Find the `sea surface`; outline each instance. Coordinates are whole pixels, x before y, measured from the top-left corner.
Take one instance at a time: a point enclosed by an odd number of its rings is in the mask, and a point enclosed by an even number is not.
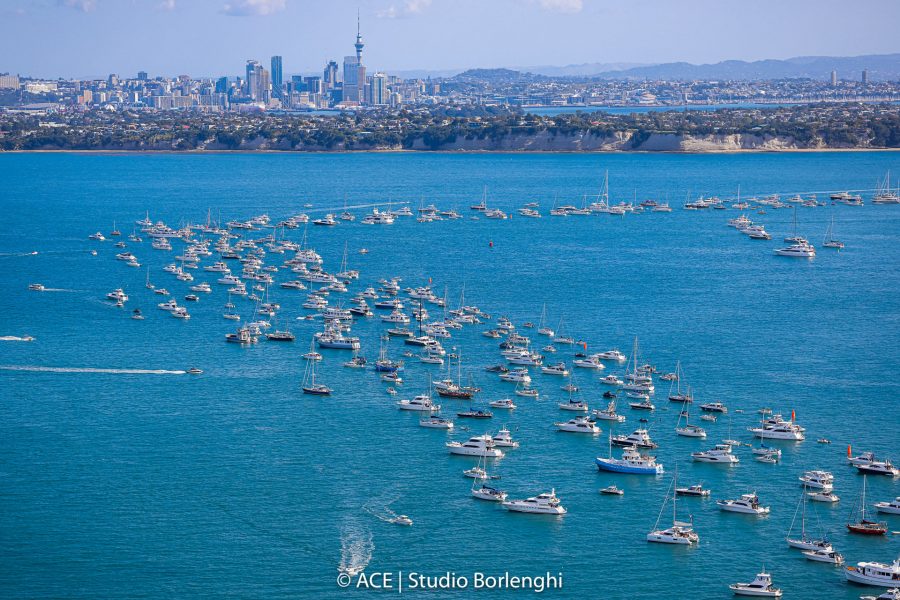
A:
[[[563,573],[563,588],[543,593],[557,598],[730,598],[729,583],[749,580],[764,567],[791,600],[851,599],[876,591],[846,584],[839,568],[808,561],[784,542],[802,491],[796,478],[810,468],[834,472],[839,504],[809,504],[807,527],[828,534],[850,565],[863,560],[889,561],[900,555],[900,535],[872,538],[848,535],[844,528],[864,482],[845,462],[847,448],[900,459],[900,206],[831,206],[824,191],[873,188],[889,169],[900,176],[899,154],[855,152],[727,155],[555,154],[0,154],[0,596],[6,598],[343,597],[397,593],[341,589],[336,582],[340,565],[378,572],[535,575]],[[189,286],[161,270],[179,254],[128,242],[156,286],[166,286],[193,317],[182,322],[155,307],[162,299],[144,287],[147,273],[116,260],[113,242],[89,242],[88,234],[120,228],[123,241],[145,214],[174,226],[268,214],[275,220],[306,211],[312,218],[347,207],[389,202],[456,207],[466,218],[425,224],[406,217],[387,227],[356,223],[286,231],[320,252],[326,269],[337,272],[346,246],[349,266],[362,274],[335,305],[384,277],[402,276],[401,287],[431,284],[453,309],[462,301],[519,324],[537,322],[545,304],[549,325],[585,342],[589,352],[617,348],[629,355],[636,335],[644,358],[666,372],[680,360],[697,403],[722,400],[731,411],[706,427],[707,441],[675,436],[678,406],[666,401],[668,384],[658,382],[653,415],[620,408],[629,419],[613,431],[630,433],[646,415],[665,477],[600,474],[593,459],[608,455],[609,422],[596,437],[555,432],[553,422],[573,417],[556,406],[567,398],[561,379],[534,373],[540,400],[522,398],[483,367],[500,362],[497,341],[481,335],[492,323],[469,326],[443,344],[462,353],[461,377],[484,388],[473,402],[440,399],[445,414],[511,396],[520,408],[452,433],[419,428],[417,414],[400,412],[393,403],[428,390],[428,376],[443,377],[438,367],[408,359],[399,396],[391,397],[373,372],[342,368],[350,353],[325,349],[319,378],[335,390],[329,399],[299,393],[310,342],[322,321],[301,320],[303,292],[273,288],[271,298],[282,305],[276,324],[297,334],[296,343],[225,344],[235,324],[222,318],[227,293],[209,273],[193,272],[214,287],[196,303],[182,302]],[[774,257],[793,227],[792,209],[747,214],[772,232],[773,241],[754,241],[725,225],[738,211],[682,211],[685,197],[738,194],[815,193],[827,206],[797,209],[798,230],[819,247],[831,220],[844,251],[821,248],[813,261]],[[513,499],[555,489],[569,513],[561,518],[512,514],[469,496],[471,459],[448,456],[444,442],[498,429],[506,423],[522,446],[490,466]],[[689,454],[730,436],[746,441],[762,406],[797,418],[809,437],[802,443],[776,442],[785,454],[777,466],[759,463],[742,447],[736,467],[691,463]],[[678,499],[679,520],[692,516],[702,543],[693,549],[646,543],[676,469],[680,484],[701,483],[713,490],[712,499]],[[555,202],[581,205],[584,194],[596,194],[607,170],[612,200],[668,199],[675,212],[552,218],[546,214]],[[486,186],[488,203],[510,212],[527,202],[540,202],[542,219],[472,220],[469,206],[480,201]],[[762,518],[719,512],[714,501],[756,491],[772,513]],[[376,359],[384,325],[376,317],[353,325],[368,359]],[[601,374],[576,369],[574,379],[592,408],[603,407]],[[900,496],[900,480],[869,477],[867,504]],[[104,300],[106,293],[121,286],[131,297],[123,310]],[[471,597],[472,588],[432,592],[427,598]],[[382,520],[394,513],[410,515],[415,525],[404,528]],[[570,361],[577,348],[562,347],[547,362]],[[626,491],[623,497],[600,496],[598,490],[613,483]],[[242,317],[251,318],[252,303],[236,299]],[[388,354],[399,359],[405,348],[393,339]],[[900,517],[886,516],[891,531],[900,531]],[[133,308],[144,310],[143,322],[128,318]],[[192,365],[205,371],[197,376],[179,373]],[[481,595],[530,596],[531,590]],[[29,292],[29,283],[43,283],[49,291]],[[605,373],[623,373],[624,367],[609,363]],[[268,255],[276,266],[290,255]]]

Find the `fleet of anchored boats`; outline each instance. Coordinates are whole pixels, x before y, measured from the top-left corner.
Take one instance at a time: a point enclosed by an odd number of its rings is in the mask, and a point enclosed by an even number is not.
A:
[[[275,284],[284,293],[306,292],[303,320],[321,320],[322,329],[312,336],[300,388],[303,394],[328,397],[335,391],[320,378],[317,365],[327,357],[315,349],[342,350],[353,355],[343,366],[373,373],[389,386],[387,392],[394,395],[403,383],[404,361],[391,358],[391,340],[402,341],[406,357],[439,369],[446,364],[446,378],[430,377],[427,391],[395,402],[397,410],[421,413],[419,427],[456,432],[455,420],[441,415],[442,405],[434,402],[433,392],[450,402],[475,400],[481,391],[471,380],[463,382],[461,350],[445,351],[444,345],[458,330],[492,321],[491,316],[461,297],[456,309],[428,285],[401,289],[399,278],[383,279],[351,296],[349,309],[332,297],[347,294],[361,274],[349,268],[346,245],[341,266],[334,274],[324,270],[322,257],[309,245],[286,240],[283,232],[310,222],[308,215],[298,215],[273,224],[266,214],[220,226],[211,223],[174,229],[146,217],[138,221],[129,242],[142,243],[137,231],[151,239],[153,250],[171,252],[173,240],[184,246],[164,271],[191,288],[184,301],[195,302],[214,289],[208,282],[195,283],[191,271],[207,273],[228,292],[223,319],[239,322],[237,329],[226,334],[224,341],[249,347],[264,337],[269,342],[293,342],[296,337],[286,326],[271,328],[282,306],[272,298]],[[690,408],[696,399],[679,362],[672,373],[662,373],[642,359],[636,338],[629,357],[616,348],[588,354],[587,343],[565,334],[563,320],[551,329],[544,306],[539,323],[516,324],[502,316],[483,332],[486,340],[499,340],[499,363],[484,368],[500,380],[515,385],[514,395],[527,399],[493,398],[483,407],[459,411],[456,418],[487,422],[495,416],[488,408],[504,411],[527,410],[527,403],[541,396],[533,384],[566,381],[567,399],[557,405],[561,412],[578,415],[545,424],[564,434],[601,435],[604,421],[614,426],[628,417],[617,412],[617,402],[624,397],[635,415],[657,412],[653,399],[659,382],[670,383],[666,401],[680,407],[674,435],[704,440],[709,433],[690,419]],[[520,447],[507,427],[444,442],[448,454],[477,459],[477,464],[461,473],[472,481],[471,497],[497,503],[509,512],[557,516],[568,513],[555,489],[522,499],[510,499],[508,492],[486,483],[501,476],[491,472],[508,451]],[[761,444],[757,447],[730,438],[690,453],[684,461],[734,466],[741,462],[734,448],[751,446],[751,456],[761,463],[779,463],[782,451],[767,444],[804,441],[806,431],[791,414],[790,419],[763,408],[759,422],[747,430]],[[841,565],[844,559],[824,536],[816,536],[807,529],[807,502],[836,502],[833,473],[810,469],[801,475],[802,494],[786,542],[811,560]],[[599,471],[615,474],[662,476],[666,469],[651,453],[659,444],[651,438],[649,428],[641,425],[629,433],[607,433],[608,455],[594,458]],[[677,497],[709,497],[712,491],[697,483],[678,488],[677,474],[670,482],[657,521],[646,536],[648,542],[694,546],[701,540],[692,520],[678,520]],[[872,453],[848,456],[848,464],[864,475],[857,509],[846,527],[851,534],[885,535],[887,524],[871,519],[866,506],[866,476],[899,477],[900,471],[887,459],[877,459]],[[668,212],[668,205],[652,202],[612,205],[605,189],[596,202],[553,207],[552,216],[586,215],[595,213]],[[848,581],[885,587],[900,585],[900,561],[890,563],[862,562],[845,570]],[[374,317],[377,309],[384,330],[377,360],[370,362],[361,354],[361,339],[349,334],[355,322]],[[715,500],[721,511],[761,516],[771,511],[752,490],[735,498]],[[576,395],[575,370],[593,375],[608,388],[601,408],[591,409],[588,401]],[[735,594],[771,597],[782,596],[769,574],[761,571],[752,582],[730,585]],[[737,208],[821,205],[815,198],[796,196],[783,203],[776,197],[732,203]],[[393,211],[374,210],[359,222],[369,225],[389,225],[413,212],[406,207]],[[794,232],[787,248],[775,251],[781,256],[814,257],[814,246]],[[765,230],[742,215],[728,223],[754,239],[770,239]],[[419,222],[460,218],[460,214],[431,206],[419,208]],[[724,402],[699,404],[705,423],[730,413]],[[175,318],[190,319],[188,310],[171,297],[157,305]],[[333,227],[356,218],[346,211],[337,220],[332,214],[310,221],[314,226]],[[724,203],[710,197],[685,204],[686,210],[724,209]],[[471,210],[487,219],[507,219],[503,211],[487,208],[486,197]],[[900,204],[887,179],[873,204]],[[899,497],[874,504],[877,513],[900,515]],[[132,299],[119,287],[105,296],[120,308]],[[231,298],[246,298],[253,311],[245,321]],[[863,200],[849,194],[833,195],[832,201],[858,206]],[[132,251],[122,251],[115,258],[130,266],[140,265]],[[533,203],[517,211],[524,218],[541,217]],[[149,268],[145,285],[150,292],[167,298],[169,292],[150,283]],[[838,249],[831,224],[824,246]],[[389,522],[409,526],[413,519],[397,514]],[[607,495],[622,495],[623,491],[613,484],[600,491]],[[556,357],[560,352],[571,353],[571,363]],[[88,237],[95,242],[107,239],[99,232]],[[621,373],[605,374],[605,369],[624,368]],[[671,502],[671,521],[662,515]],[[204,258],[218,257],[200,269]],[[40,292],[44,287],[34,283],[29,289]],[[541,344],[526,334],[533,329]],[[274,255],[281,264],[265,264]],[[793,534],[799,512],[799,534]],[[442,315],[431,317],[426,306]],[[131,318],[143,319],[138,308]]]

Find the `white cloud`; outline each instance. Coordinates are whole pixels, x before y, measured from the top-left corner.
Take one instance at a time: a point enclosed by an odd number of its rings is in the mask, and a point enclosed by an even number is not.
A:
[[[542,9],[554,12],[567,13],[573,14],[581,12],[583,8],[583,0],[538,0],[538,4]]]
[[[405,0],[401,5],[392,4],[387,8],[379,11],[375,14],[379,18],[386,18],[391,19],[407,17],[420,14],[431,5],[432,0]]]
[[[176,0],[162,0],[157,6],[158,9],[168,11],[173,11],[176,7]]]
[[[61,0],[61,4],[67,7],[73,8],[85,12],[90,12],[95,9],[97,4],[96,0]]]
[[[225,4],[222,10],[225,14],[233,16],[268,16],[283,10],[286,8],[286,0],[235,0]]]

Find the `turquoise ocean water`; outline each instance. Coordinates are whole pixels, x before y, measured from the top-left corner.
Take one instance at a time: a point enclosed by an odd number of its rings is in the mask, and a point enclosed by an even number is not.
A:
[[[900,459],[900,206],[800,208],[799,230],[819,246],[832,215],[845,251],[821,249],[812,261],[777,258],[771,252],[791,230],[791,210],[749,216],[765,224],[774,241],[752,241],[724,224],[737,210],[554,218],[545,215],[555,201],[579,204],[584,193],[596,193],[608,168],[613,200],[666,199],[679,208],[687,194],[747,195],[872,188],[889,168],[900,176],[900,154],[863,152],[723,155],[451,155],[445,154],[229,155],[0,155],[0,336],[34,336],[34,342],[0,341],[0,366],[179,370],[198,365],[203,376],[0,369],[0,594],[4,597],[342,597],[378,593],[340,589],[335,582],[341,561],[389,572],[534,575],[563,572],[563,589],[544,592],[558,598],[728,598],[728,583],[748,581],[764,566],[790,599],[854,599],[870,590],[846,584],[838,568],[808,561],[783,543],[801,492],[796,478],[808,468],[834,471],[840,503],[811,505],[810,526],[826,530],[848,561],[890,560],[900,555],[900,535],[874,539],[846,535],[844,527],[863,480],[844,463],[847,445]],[[88,242],[87,234],[117,225],[126,236],[145,212],[174,226],[214,218],[281,217],[349,205],[420,200],[461,211],[466,219],[422,224],[408,217],[391,226],[308,227],[308,241],[336,272],[346,243],[351,267],[363,272],[344,299],[385,277],[400,276],[404,287],[429,283],[455,307],[464,285],[466,302],[516,322],[537,321],[546,302],[550,321],[597,351],[617,347],[628,353],[636,334],[645,357],[666,372],[680,359],[698,402],[723,401],[732,415],[707,424],[707,441],[674,436],[678,411],[666,401],[667,384],[659,382],[649,427],[668,475],[657,478],[601,474],[593,459],[607,454],[608,421],[596,438],[557,433],[551,423],[572,415],[556,408],[566,397],[558,378],[534,374],[540,400],[517,398],[518,410],[453,434],[417,427],[418,415],[398,412],[393,402],[425,391],[433,367],[409,361],[400,396],[390,397],[372,372],[343,369],[344,351],[325,351],[320,377],[336,391],[330,399],[300,395],[304,353],[319,323],[299,320],[303,292],[275,289],[280,324],[289,323],[298,341],[241,348],[223,341],[234,325],[222,318],[225,288],[214,284],[183,323],[154,307],[161,299],[144,288],[145,271],[115,261],[112,242]],[[554,488],[570,512],[563,519],[515,515],[469,497],[468,459],[447,456],[444,443],[508,424],[522,445],[497,463],[498,485],[520,499]],[[744,447],[734,468],[691,463],[689,454],[730,436],[745,440],[763,405],[795,417],[809,431],[803,443],[782,443],[782,464],[758,464]],[[681,519],[691,513],[702,544],[690,549],[645,543],[677,465],[680,483],[701,482],[713,490],[712,499],[679,501]],[[468,327],[443,344],[462,350],[464,372],[483,388],[476,407],[514,392],[482,367],[500,362],[496,341],[479,335],[486,325]],[[177,254],[152,250],[146,242],[128,246],[151,271],[151,280],[181,300],[189,286],[161,270]],[[468,206],[479,201],[486,185],[490,204],[510,211],[528,201],[540,201],[544,219],[470,220]],[[773,512],[763,519],[718,512],[713,501],[756,490]],[[353,325],[367,357],[376,358],[383,323],[373,318]],[[579,370],[575,377],[591,407],[602,407],[600,376]],[[869,504],[900,495],[900,480],[869,478]],[[416,521],[409,529],[385,523],[372,514],[387,507]],[[104,302],[105,293],[120,286],[132,297],[124,311]],[[629,419],[614,432],[630,432],[643,414],[620,408]],[[597,490],[613,483],[626,490],[623,497],[600,496]],[[441,399],[449,415],[470,403]],[[571,362],[573,349],[564,349],[549,359]],[[468,597],[471,591],[433,593],[430,597]],[[147,315],[143,322],[127,318],[135,306]],[[34,281],[59,291],[28,292]],[[891,530],[900,530],[900,517],[885,517]],[[390,353],[398,359],[404,347],[394,340]],[[238,301],[239,311],[250,317],[250,302]],[[299,242],[303,229],[286,234]]]

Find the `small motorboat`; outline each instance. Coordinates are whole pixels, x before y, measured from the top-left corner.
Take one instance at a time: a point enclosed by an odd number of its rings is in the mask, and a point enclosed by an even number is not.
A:
[[[831,491],[818,491],[816,492],[808,492],[807,495],[811,501],[834,503],[839,501],[841,499]]]
[[[488,419],[493,417],[493,414],[489,411],[475,410],[471,410],[457,413],[458,418]]]
[[[142,320],[145,318],[140,310],[141,309],[134,309],[132,313],[132,314],[131,318],[135,320]]]
[[[512,399],[501,399],[489,402],[489,405],[494,408],[505,409],[513,410],[517,408]]]
[[[204,372],[200,369],[196,367],[192,367],[188,369],[187,368],[186,373],[194,375],[198,375],[203,373]]]
[[[874,596],[860,596],[860,600],[900,600],[900,588],[893,588],[888,590],[876,597]]]
[[[764,572],[756,575],[756,578],[751,583],[737,583],[728,585],[735,595],[749,596],[770,597],[778,598],[782,596],[782,590],[773,586],[770,574]]]
[[[821,438],[817,440],[817,443],[822,444],[830,444],[831,442],[829,439],[825,438]]]
[[[31,284],[28,286],[28,290],[33,291],[45,291],[45,286],[41,285],[43,284],[36,283],[35,284]]]
[[[389,522],[398,525],[407,526],[411,526],[414,522],[406,515],[397,515],[389,520]]]
[[[386,389],[386,393],[390,395],[397,395],[398,393],[398,391],[393,387],[389,387]]]
[[[599,493],[606,495],[617,495],[619,496],[624,495],[624,491],[620,489],[615,485],[611,485],[601,489]]]
[[[688,496],[703,497],[707,497],[711,495],[711,490],[709,489],[703,488],[702,484],[695,484],[688,487],[680,488],[676,488],[676,494],[681,495]]]

